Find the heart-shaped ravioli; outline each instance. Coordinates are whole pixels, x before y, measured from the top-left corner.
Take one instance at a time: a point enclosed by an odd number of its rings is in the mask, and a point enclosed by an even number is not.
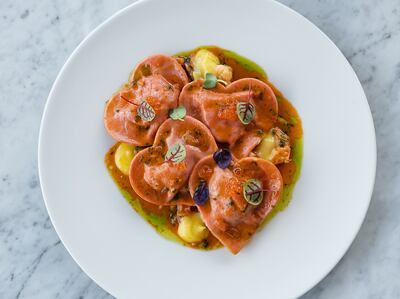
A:
[[[204,157],[216,151],[217,146],[213,137],[207,127],[199,121],[191,117],[187,116],[182,119],[175,120],[169,119],[162,124],[157,132],[153,146],[139,152],[132,161],[130,169],[130,181],[133,189],[140,197],[154,204],[161,205],[175,205],[179,204],[188,205],[195,205],[187,187],[188,180],[193,168],[198,161]]]
[[[132,74],[130,83],[127,84],[109,100],[105,108],[104,117],[104,124],[109,134],[116,140],[131,144],[138,146],[152,145],[157,130],[162,123],[167,119],[169,109],[177,107],[179,92],[188,81],[187,75],[184,70],[174,58],[163,55],[155,55],[147,58],[139,63]]]
[[[177,86],[181,90],[189,81],[186,72],[183,68],[177,61],[175,58],[165,55],[160,54],[156,55],[150,56],[139,62],[132,73],[130,80],[132,82],[140,80],[142,77],[146,77],[151,76],[157,74],[161,75],[170,83]]]
[[[251,151],[261,140],[263,133],[267,131],[273,126],[277,119],[278,111],[278,104],[273,91],[267,84],[259,80],[250,78],[246,78],[235,81],[226,87],[218,83],[213,89],[208,89],[204,87],[204,80],[197,80],[190,83],[185,86],[182,91],[179,98],[179,104],[185,106],[188,114],[200,120],[208,126],[217,141],[223,143],[228,143],[233,155],[238,158],[247,156]]]
[[[281,174],[275,165],[268,161],[258,158],[250,157],[232,161],[229,166],[223,169],[219,167],[212,156],[206,156],[194,168],[189,181],[189,190],[195,200],[203,194],[202,202],[197,202],[197,206],[206,225],[209,229],[232,253],[236,254],[243,248],[272,209],[276,205],[280,198],[283,186]],[[207,200],[203,199],[207,196]]]
[[[162,123],[167,119],[169,109],[176,107],[179,94],[179,89],[173,86],[160,75],[155,75],[150,77],[145,77],[136,82],[134,86],[127,85],[109,100],[106,106],[104,114],[104,124],[109,134],[116,140],[131,144],[138,146],[152,145],[157,130]]]

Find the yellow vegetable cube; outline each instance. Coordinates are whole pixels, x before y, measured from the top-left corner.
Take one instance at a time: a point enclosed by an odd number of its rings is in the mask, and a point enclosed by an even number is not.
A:
[[[218,58],[216,55],[209,51],[205,49],[200,49],[195,55],[193,59],[193,76],[195,80],[199,79],[204,77],[206,73],[211,73],[215,74],[215,70],[216,66],[220,63]]]
[[[201,218],[200,213],[195,213],[191,215],[183,216],[180,220],[178,230],[178,234],[184,241],[192,243],[199,242],[206,238],[208,236],[209,232],[207,228]]]
[[[267,135],[263,138],[259,145],[255,148],[254,153],[259,157],[263,159],[271,161],[273,164],[277,164],[286,163],[290,162],[290,156],[291,150],[289,141],[289,137],[280,129],[277,127],[271,129]]]
[[[115,163],[117,167],[123,174],[128,175],[129,175],[129,171],[131,162],[134,156],[134,153],[135,147],[132,145],[124,143],[120,143],[115,153]]]
[[[224,81],[229,84],[231,82],[233,74],[232,72],[232,68],[230,66],[224,65],[217,65],[215,68],[215,74],[217,78]]]
[[[274,136],[270,133],[268,133],[262,140],[258,146],[254,150],[257,156],[263,159],[268,160],[269,160],[272,152],[275,147],[275,141]]]

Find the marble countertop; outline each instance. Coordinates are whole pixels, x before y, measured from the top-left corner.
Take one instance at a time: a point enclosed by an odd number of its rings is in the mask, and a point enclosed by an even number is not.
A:
[[[1,0],[0,5],[0,245],[0,298],[112,298],[83,273],[64,248],[53,228],[43,202],[38,180],[37,163],[37,143],[40,120],[48,93],[57,74],[71,52],[88,33],[109,16],[132,1],[128,0],[103,1],[95,0],[79,1],[44,0],[40,1],[30,0],[23,1]],[[400,7],[398,1],[360,0],[319,1],[315,0],[281,0],[286,4],[298,11],[322,29],[341,49],[352,65],[361,81],[368,98],[376,128],[378,148],[377,178],[371,204],[365,221],[355,241],[345,256],[329,275],[302,298],[400,298],[400,91]]]

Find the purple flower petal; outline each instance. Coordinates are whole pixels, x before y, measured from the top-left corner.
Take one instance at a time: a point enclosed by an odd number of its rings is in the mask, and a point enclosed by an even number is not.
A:
[[[208,201],[209,197],[209,191],[206,182],[203,180],[201,180],[194,193],[193,199],[197,205],[203,205]]]
[[[213,158],[214,160],[221,169],[223,169],[227,168],[230,164],[232,160],[232,156],[229,150],[225,149],[219,149],[213,154]]]

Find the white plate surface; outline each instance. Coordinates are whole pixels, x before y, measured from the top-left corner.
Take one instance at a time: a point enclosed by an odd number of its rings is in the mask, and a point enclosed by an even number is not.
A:
[[[373,123],[367,101],[357,77],[343,55],[323,33],[303,17],[279,3],[263,0],[244,1],[220,0],[146,0],[129,6],[106,21],[84,40],[70,57],[57,78],[48,99],[42,122],[39,144],[39,171],[43,194],[50,217],[62,241],[81,268],[104,289],[119,298],[291,298],[299,296],[311,288],[331,270],[347,250],[361,226],[369,204],[374,181],[376,161],[376,147]],[[200,45],[215,45],[232,50],[255,61],[267,71],[271,80],[294,104],[303,120],[304,134],[304,156],[302,172],[290,206],[271,221],[239,255],[233,256],[225,249],[209,252],[191,250],[163,239],[125,202],[109,176],[103,162],[104,154],[113,142],[106,134],[102,121],[104,102],[127,78],[134,65],[141,59],[151,54],[162,53],[171,54]]]

